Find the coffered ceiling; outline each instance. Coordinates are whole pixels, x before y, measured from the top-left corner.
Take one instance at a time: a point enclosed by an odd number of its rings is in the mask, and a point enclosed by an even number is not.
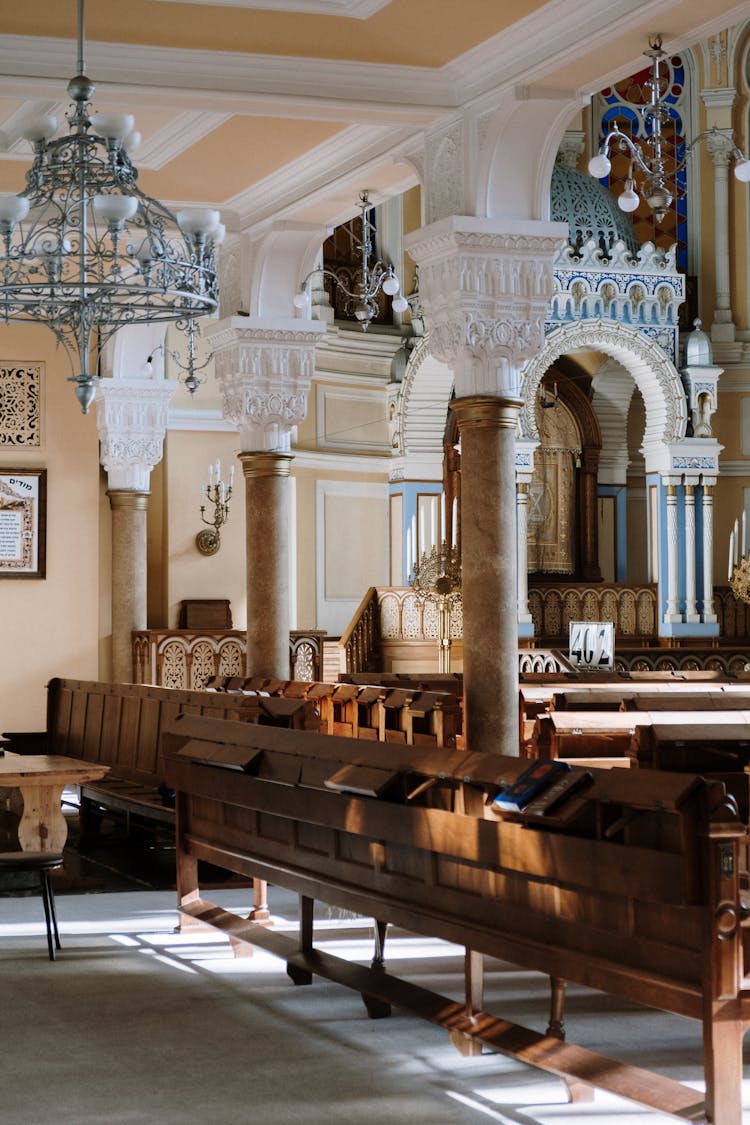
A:
[[[134,156],[144,190],[174,204],[197,202],[220,206],[228,225],[246,230],[273,217],[334,223],[351,214],[359,188],[368,187],[374,196],[398,192],[416,180],[410,157],[417,149],[423,128],[490,92],[525,88],[588,94],[637,67],[649,33],[661,31],[668,51],[685,47],[750,16],[749,0],[593,0],[349,0],[86,0],[86,70],[96,83],[95,108],[133,112],[142,141]],[[25,121],[40,113],[55,113],[61,121],[68,104],[65,86],[76,69],[76,0],[0,0],[0,190],[21,190],[30,149],[22,137]]]

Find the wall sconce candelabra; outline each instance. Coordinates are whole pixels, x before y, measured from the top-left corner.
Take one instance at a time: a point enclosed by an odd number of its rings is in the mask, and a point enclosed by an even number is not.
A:
[[[744,602],[750,604],[750,556],[747,552],[746,537],[746,514],[743,510],[741,521],[735,520],[733,528],[730,534],[729,547],[728,578],[730,587],[735,597]]]
[[[405,312],[410,305],[400,292],[400,282],[391,264],[386,265],[380,259],[370,266],[373,249],[372,235],[375,229],[367,214],[371,207],[368,191],[362,191],[359,196],[360,203],[362,238],[354,240],[361,257],[361,264],[358,282],[353,291],[349,289],[337,273],[325,267],[316,267],[302,281],[299,292],[294,297],[294,306],[304,310],[309,300],[309,282],[313,276],[329,276],[348,298],[347,314],[352,313],[365,332],[378,311],[375,299],[381,291],[392,298],[392,309],[398,313]]]
[[[436,605],[438,613],[438,669],[440,673],[449,673],[451,658],[451,611],[462,603],[462,584],[460,548],[456,545],[457,533],[457,508],[454,500],[453,515],[453,543],[448,543],[446,538],[432,545],[411,565],[411,540],[408,532],[407,563],[408,581],[420,603],[428,601]],[[444,535],[446,530],[445,513],[445,494],[441,498],[441,528]]]
[[[196,546],[201,553],[208,556],[216,554],[220,546],[220,528],[227,522],[229,514],[229,504],[233,490],[234,466],[231,466],[228,485],[221,478],[221,464],[219,459],[208,467],[208,484],[200,486],[201,507],[200,511],[202,522],[208,526],[196,535]],[[210,520],[205,518],[207,508],[203,498],[208,499]]]
[[[179,369],[186,374],[184,383],[191,396],[195,394],[203,380],[197,377],[197,373],[204,370],[213,358],[213,352],[209,353],[201,363],[196,363],[196,337],[201,335],[200,325],[192,318],[187,318],[177,322],[176,327],[186,333],[188,342],[188,359],[184,363],[179,353],[163,344],[158,345],[148,357],[146,369],[148,374],[152,373],[152,363],[155,355],[160,351],[169,356]]]
[[[615,148],[628,153],[630,160],[629,172],[623,193],[617,199],[618,206],[625,212],[635,211],[640,203],[637,185],[659,223],[663,220],[673,201],[673,190],[670,186],[663,142],[662,127],[673,119],[663,94],[663,79],[660,68],[667,55],[663,48],[661,35],[655,35],[649,39],[649,50],[643,53],[651,59],[651,73],[645,85],[650,91],[649,101],[639,112],[644,128],[643,144],[636,143],[614,124],[604,140],[597,154],[588,162],[589,174],[600,180],[611,172],[610,152]],[[726,141],[729,146],[729,155],[734,163],[734,175],[741,182],[750,181],[750,161],[734,142],[731,133],[727,133]],[[701,141],[722,138],[725,134],[715,126],[698,135],[685,146],[685,158],[675,163],[671,175],[681,171],[695,146]],[[643,181],[636,185],[636,175]],[[651,150],[647,154],[643,146]]]

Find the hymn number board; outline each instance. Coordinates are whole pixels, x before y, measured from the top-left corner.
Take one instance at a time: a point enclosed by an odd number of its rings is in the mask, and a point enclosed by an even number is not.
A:
[[[569,660],[572,666],[576,668],[595,670],[612,670],[614,666],[614,623],[610,621],[604,622],[569,622]]]

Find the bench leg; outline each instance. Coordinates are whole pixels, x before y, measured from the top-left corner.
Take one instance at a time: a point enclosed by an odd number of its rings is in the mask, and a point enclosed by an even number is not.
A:
[[[374,918],[374,952],[371,964],[371,968],[384,968],[385,964],[385,945],[387,926],[388,923]]]
[[[467,1016],[473,1020],[474,1013],[483,1009],[484,999],[484,954],[466,947],[464,967],[466,1010]],[[482,1054],[482,1045],[461,1031],[452,1031],[449,1036],[454,1047],[465,1057],[473,1057]]]
[[[715,1001],[705,1007],[712,1009],[704,1018],[703,1029],[704,1069],[706,1088],[706,1121],[714,1125],[742,1125],[742,1119],[743,1037],[745,1029],[740,1018],[739,1006],[733,998],[724,1002]]]
[[[551,997],[549,1022],[546,1031],[547,1036],[565,1040],[564,1015],[564,1009],[566,993],[566,980],[556,977],[550,977],[550,987]]]
[[[313,948],[313,924],[314,898],[299,894],[299,948],[301,953],[310,953]],[[287,974],[295,985],[308,985],[312,983],[313,975],[310,971],[294,966],[287,962]]]
[[[270,924],[270,913],[267,900],[267,884],[266,880],[254,878],[253,882],[254,904],[253,908],[248,916],[248,920],[252,921],[259,924]]]

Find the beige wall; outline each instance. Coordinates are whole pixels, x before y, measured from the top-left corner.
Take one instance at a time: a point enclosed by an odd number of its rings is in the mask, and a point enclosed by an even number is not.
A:
[[[246,628],[246,591],[244,481],[236,454],[239,449],[239,438],[237,432],[211,432],[177,431],[168,434],[165,445],[164,479],[166,483],[163,518],[162,556],[167,562],[163,600],[167,619],[154,624],[171,628],[177,627],[180,600],[196,598],[226,598],[230,599],[234,628]],[[221,459],[223,480],[228,481],[230,465],[235,466],[234,489],[228,523],[221,529],[221,547],[214,556],[202,556],[195,544],[196,534],[202,529],[199,490],[207,481],[209,464],[215,461]]]
[[[46,682],[54,676],[99,677],[100,621],[100,543],[101,497],[97,430],[93,407],[90,416],[83,416],[73,392],[68,361],[49,331],[31,326],[0,326],[0,362],[44,361],[46,370],[43,404],[42,446],[31,450],[0,445],[0,465],[3,469],[41,467],[47,469],[47,556],[45,580],[0,578],[0,617],[3,641],[0,651],[0,730],[32,730],[45,728]]]

